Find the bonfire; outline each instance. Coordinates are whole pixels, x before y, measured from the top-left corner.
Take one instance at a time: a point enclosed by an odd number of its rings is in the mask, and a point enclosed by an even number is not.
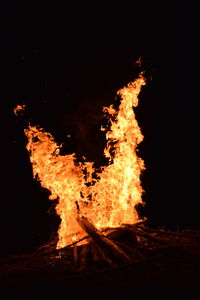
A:
[[[195,259],[196,265],[200,266],[199,255],[199,232],[186,230],[179,232],[172,232],[162,228],[152,228],[147,225],[146,219],[141,219],[137,211],[137,204],[143,204],[142,198],[143,190],[141,182],[141,174],[145,168],[143,159],[137,156],[137,145],[142,142],[143,138],[134,110],[138,104],[138,98],[142,87],[145,83],[144,73],[141,73],[137,79],[120,89],[117,93],[118,102],[102,109],[102,113],[108,122],[100,129],[105,133],[107,142],[103,153],[108,162],[99,169],[94,168],[94,162],[88,161],[83,157],[80,162],[76,153],[61,155],[62,144],[58,145],[51,133],[47,132],[42,128],[30,125],[24,130],[27,138],[27,149],[29,153],[34,177],[42,186],[50,191],[50,201],[56,201],[56,212],[60,218],[60,223],[57,233],[57,239],[49,242],[36,249],[34,253],[17,256],[1,261],[2,270],[6,276],[5,282],[12,280],[14,274],[23,274],[22,282],[26,280],[26,273],[30,276],[29,286],[35,282],[30,275],[37,273],[40,281],[44,280],[43,275],[45,269],[45,281],[49,282],[67,279],[68,283],[73,281],[74,286],[81,285],[80,278],[81,274],[87,275],[89,284],[93,284],[96,278],[98,282],[97,269],[102,274],[101,283],[105,283],[105,272],[110,275],[112,283],[128,284],[121,277],[128,278],[131,285],[133,281],[151,285],[162,280],[168,282],[164,274],[170,274],[170,280],[175,281],[178,275],[181,279],[181,283],[190,282],[190,277],[194,279],[194,274],[199,274],[198,270],[187,273],[189,268],[193,271],[193,263],[191,258]],[[23,114],[25,106],[18,105],[13,112],[17,115]],[[79,274],[77,278],[75,274]]]

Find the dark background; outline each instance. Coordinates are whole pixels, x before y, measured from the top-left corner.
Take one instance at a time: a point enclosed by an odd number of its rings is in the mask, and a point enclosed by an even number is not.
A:
[[[73,136],[65,145],[63,152],[75,152],[101,164],[104,139],[98,132],[102,106],[113,103],[117,90],[135,78],[140,70],[133,64],[139,57],[143,56],[143,68],[146,72],[147,82],[140,95],[140,104],[136,111],[138,121],[145,137],[138,154],[145,160],[146,170],[142,177],[146,207],[140,212],[146,216],[151,226],[164,226],[171,229],[196,227],[200,225],[198,207],[196,172],[198,135],[195,114],[197,107],[196,89],[198,74],[197,66],[198,60],[196,46],[198,42],[197,8],[175,1],[173,5],[148,3],[139,4],[135,1],[110,5],[96,2],[89,4],[74,3],[63,6],[56,3],[41,6],[28,2],[24,5],[9,1],[3,4],[0,11],[1,32],[0,39],[1,83],[0,95],[1,153],[1,202],[0,219],[1,255],[9,255],[30,250],[48,241],[57,228],[58,222],[56,217],[47,213],[52,204],[48,199],[48,192],[40,187],[40,183],[33,181],[31,167],[26,149],[26,140],[23,131],[29,122],[39,125],[52,133],[58,143],[63,142],[69,133]],[[18,104],[26,104],[27,108],[23,116],[19,117],[14,116],[13,109]]]

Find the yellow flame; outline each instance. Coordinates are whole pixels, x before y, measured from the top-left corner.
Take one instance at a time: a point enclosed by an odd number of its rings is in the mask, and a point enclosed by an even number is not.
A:
[[[83,237],[84,233],[76,221],[78,214],[84,215],[99,229],[107,227],[117,227],[124,223],[132,224],[138,221],[139,217],[135,207],[138,203],[142,203],[142,190],[140,179],[141,172],[144,168],[144,163],[142,159],[138,157],[136,153],[138,144],[143,140],[143,136],[137,122],[133,108],[138,105],[138,98],[142,85],[145,85],[145,80],[142,74],[138,78],[117,92],[121,99],[120,106],[116,109],[112,106],[102,108],[111,123],[110,130],[106,132],[107,145],[104,151],[105,156],[109,159],[109,164],[102,167],[100,171],[96,173],[92,162],[77,163],[76,154],[64,155],[60,155],[60,146],[57,145],[52,135],[41,128],[34,126],[30,126],[24,131],[28,139],[27,149],[30,154],[30,160],[32,164],[34,177],[38,178],[42,186],[51,192],[50,200],[58,199],[56,210],[61,219],[61,223],[58,232],[58,242],[57,247],[61,248],[73,242],[74,239]],[[94,172],[96,175],[94,179]]]

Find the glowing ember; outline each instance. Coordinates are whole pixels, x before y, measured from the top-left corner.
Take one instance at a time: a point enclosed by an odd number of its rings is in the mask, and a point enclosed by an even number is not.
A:
[[[61,248],[84,236],[85,234],[80,227],[77,221],[77,215],[84,215],[99,229],[107,227],[117,227],[124,223],[132,224],[138,221],[139,218],[135,207],[138,203],[142,203],[142,189],[140,181],[141,172],[144,168],[143,160],[136,155],[137,145],[144,139],[134,115],[133,107],[138,106],[138,97],[142,85],[146,85],[142,74],[135,81],[118,91],[121,101],[119,107],[116,109],[112,106],[102,108],[111,123],[110,130],[106,132],[107,145],[104,151],[105,156],[110,160],[108,166],[103,166],[99,172],[96,172],[92,162],[77,162],[75,154],[65,155],[59,155],[61,146],[56,144],[51,134],[46,132],[41,128],[30,126],[24,131],[28,139],[27,149],[30,154],[30,159],[32,164],[34,177],[38,178],[42,186],[51,192],[50,200],[58,199],[56,210],[61,219],[61,223],[58,232],[58,242],[57,247]]]
[[[25,110],[25,105],[17,105],[14,109],[14,113],[17,117],[19,114],[19,112],[21,112]]]

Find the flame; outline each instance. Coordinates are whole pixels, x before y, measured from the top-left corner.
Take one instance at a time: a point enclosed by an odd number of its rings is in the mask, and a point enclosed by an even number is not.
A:
[[[14,114],[17,116],[20,114],[18,113],[24,111],[26,106],[24,105],[17,105],[14,109]]]
[[[84,215],[99,229],[110,227],[117,227],[124,223],[132,224],[138,221],[139,217],[135,207],[138,203],[142,203],[142,190],[140,179],[141,171],[145,169],[143,160],[136,155],[137,145],[143,140],[143,136],[137,122],[133,108],[138,105],[138,98],[142,85],[145,85],[145,80],[142,73],[137,79],[118,91],[117,93],[121,100],[119,106],[116,110],[113,105],[103,108],[103,111],[106,115],[111,125],[109,131],[106,132],[107,144],[103,154],[108,158],[109,162],[107,166],[102,166],[100,171],[95,170],[92,162],[77,162],[75,153],[68,155],[60,155],[60,150],[61,146],[56,144],[52,135],[41,128],[34,126],[25,129],[25,133],[28,139],[27,148],[30,154],[34,177],[38,179],[43,187],[48,189],[51,193],[50,200],[59,199],[55,210],[62,220],[58,232],[58,239],[57,248],[62,248],[85,235],[77,222],[77,215]],[[100,130],[107,131],[106,127]]]

